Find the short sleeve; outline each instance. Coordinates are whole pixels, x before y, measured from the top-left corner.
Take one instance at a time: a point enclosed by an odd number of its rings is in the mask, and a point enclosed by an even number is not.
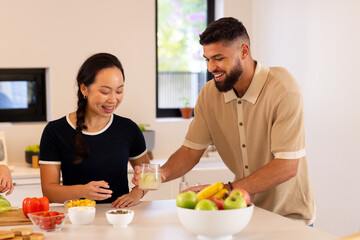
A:
[[[301,92],[285,92],[281,97],[280,95],[278,102],[273,110],[272,119],[273,122],[271,132],[271,150],[275,157],[275,158],[292,159],[296,159],[305,156],[305,138],[304,127],[303,106],[303,102]]]
[[[139,127],[133,122],[131,122],[131,129],[133,136],[133,141],[131,146],[129,150],[129,158],[130,160],[134,160],[139,158],[146,154],[147,152],[146,146],[145,139]]]
[[[61,154],[58,148],[56,133],[53,128],[50,122],[45,128],[42,134],[41,140],[40,143],[40,148],[39,163],[42,164],[60,164],[61,162],[60,158]]]
[[[201,92],[198,98],[195,108],[194,113],[194,117],[190,124],[189,128],[184,141],[183,145],[192,149],[199,150],[206,149],[208,145],[212,142],[206,119],[206,118],[203,107],[203,98],[204,100],[203,92]]]

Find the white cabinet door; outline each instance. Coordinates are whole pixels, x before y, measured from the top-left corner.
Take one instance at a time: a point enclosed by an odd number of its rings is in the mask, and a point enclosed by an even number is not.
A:
[[[10,202],[12,206],[22,207],[22,200],[28,197],[41,197],[43,196],[40,184],[20,184],[14,186],[14,190],[13,193],[8,196],[5,196]]]
[[[169,182],[163,183],[161,185],[159,189],[157,190],[152,190],[147,193],[142,200],[161,200],[174,199],[177,197],[179,189],[179,183],[181,182],[181,178],[179,178]],[[131,189],[134,185],[131,181],[133,174],[128,174],[129,183],[129,187],[130,191]]]

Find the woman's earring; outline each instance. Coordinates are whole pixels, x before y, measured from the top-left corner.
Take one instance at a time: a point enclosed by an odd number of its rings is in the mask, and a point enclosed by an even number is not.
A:
[[[83,97],[86,101],[87,97],[86,94],[85,96],[84,94]]]

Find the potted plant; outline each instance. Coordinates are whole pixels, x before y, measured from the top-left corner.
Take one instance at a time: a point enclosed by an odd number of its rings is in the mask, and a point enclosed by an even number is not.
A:
[[[192,117],[193,112],[193,108],[190,107],[190,105],[189,98],[185,97],[183,97],[179,99],[184,102],[184,107],[182,108],[180,108],[181,115],[184,119],[188,119]]]
[[[39,154],[40,146],[39,144],[37,145],[30,145],[26,147],[25,154],[25,159],[26,163],[30,164],[34,168],[38,168],[39,166],[38,161],[39,163]]]
[[[155,131],[153,130],[148,130],[147,127],[151,126],[148,124],[139,123],[138,125],[143,134],[145,139],[146,145],[148,151],[148,155],[151,161],[153,158],[153,156],[152,151],[154,147],[155,141]]]

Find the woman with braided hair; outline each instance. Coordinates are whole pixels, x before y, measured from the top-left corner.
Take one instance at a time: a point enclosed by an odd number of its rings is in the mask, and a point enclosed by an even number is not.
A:
[[[140,129],[132,120],[114,114],[115,109],[120,105],[124,95],[124,71],[120,62],[115,56],[107,53],[98,53],[88,58],[80,68],[77,76],[78,94],[77,110],[57,120],[49,122],[43,132],[40,145],[40,162],[41,182],[43,194],[48,197],[51,202],[63,202],[70,199],[85,198],[95,200],[99,203],[112,203],[113,207],[119,207],[132,206],[138,203],[146,192],[135,187],[129,193],[127,174],[129,161],[132,167],[142,163],[149,163],[145,141]],[[62,184],[60,184],[60,174],[62,178]]]

